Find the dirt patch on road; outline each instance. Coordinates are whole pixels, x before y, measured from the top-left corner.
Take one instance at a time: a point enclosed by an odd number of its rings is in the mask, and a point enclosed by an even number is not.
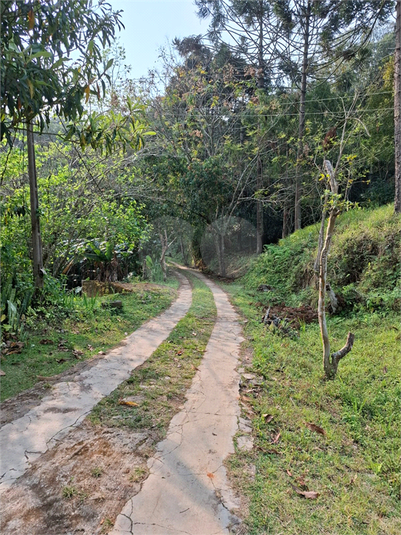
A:
[[[139,492],[142,482],[148,475],[146,461],[153,452],[155,442],[161,438],[151,431],[135,432],[124,429],[108,428],[96,426],[86,420],[81,427],[72,430],[62,442],[41,456],[19,480],[18,485],[11,488],[2,495],[3,511],[0,527],[1,535],[20,535],[24,533],[32,535],[57,535],[78,534],[93,535],[107,534],[126,501]]]

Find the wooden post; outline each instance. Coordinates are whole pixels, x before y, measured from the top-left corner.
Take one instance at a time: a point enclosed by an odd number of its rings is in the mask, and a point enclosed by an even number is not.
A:
[[[31,121],[27,121],[27,139],[28,161],[28,171],[30,190],[31,222],[33,259],[33,270],[34,284],[36,289],[40,289],[43,288],[43,257],[42,244],[40,232],[39,207],[38,198],[37,182],[35,156],[33,127]]]

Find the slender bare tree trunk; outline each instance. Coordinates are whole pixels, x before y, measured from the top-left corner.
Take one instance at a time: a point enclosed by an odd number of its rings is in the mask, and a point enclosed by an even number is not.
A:
[[[162,231],[159,235],[161,244],[162,251],[160,259],[163,275],[163,280],[166,281],[167,277],[167,267],[165,259],[165,256],[169,246],[168,241],[167,235],[167,231],[165,230],[163,235]]]
[[[282,239],[284,239],[287,235],[287,228],[288,222],[287,224],[288,215],[288,211],[287,206],[284,206],[283,213],[282,233]]]
[[[347,341],[344,347],[340,350],[332,354],[330,352],[330,344],[327,326],[325,308],[325,304],[327,280],[327,263],[336,219],[339,214],[339,210],[334,206],[329,210],[329,218],[324,241],[320,256],[319,265],[319,289],[318,312],[318,317],[323,347],[323,364],[325,375],[327,379],[334,379],[336,375],[339,361],[352,349],[354,338],[354,334],[348,333]],[[338,195],[338,186],[332,165],[329,161],[325,161],[325,166],[331,180],[329,180],[332,193]]]
[[[259,90],[264,91],[265,89],[265,66],[263,54],[263,39],[264,35],[263,28],[263,2],[260,0],[259,29],[258,58],[258,66],[257,81]],[[256,202],[257,218],[256,230],[257,240],[257,245],[256,250],[257,254],[261,254],[263,251],[263,202],[258,198]],[[260,191],[263,187],[263,166],[261,156],[259,151],[257,162],[257,190]],[[260,132],[260,123],[258,129],[259,134],[258,138],[261,139]]]
[[[395,60],[394,87],[394,117],[395,139],[395,203],[394,208],[396,213],[401,213],[401,0],[397,0],[396,11],[396,45],[394,62]]]
[[[323,247],[324,241],[325,222],[327,215],[327,195],[325,195],[323,209],[322,207],[322,212],[321,225],[319,230],[318,243],[318,250],[314,265],[314,271],[318,279],[320,267],[320,259]]]
[[[27,140],[28,162],[28,171],[30,190],[31,223],[32,235],[33,265],[33,270],[34,284],[36,289],[40,289],[43,288],[43,276],[44,272],[43,267],[43,254],[40,230],[39,210],[37,181],[33,129],[31,121],[27,121]]]
[[[219,272],[220,276],[225,277],[226,275],[225,249],[225,245],[224,234],[223,234],[218,230],[217,229],[215,237],[215,241],[218,259],[219,267]]]
[[[305,16],[304,46],[303,53],[303,58],[301,80],[301,89],[300,98],[299,119],[298,142],[295,187],[295,201],[294,224],[295,230],[299,230],[301,227],[301,207],[302,185],[302,166],[301,161],[303,153],[303,139],[305,132],[305,106],[307,83],[308,60],[309,50],[309,35],[311,11],[311,1],[309,0],[307,6]]]
[[[257,225],[256,229],[257,241],[257,246],[256,250],[257,254],[261,254],[263,251],[263,204],[261,200],[257,199],[256,203],[257,213]],[[260,191],[263,186],[263,173],[262,164],[260,156],[258,156],[257,169],[257,190]]]

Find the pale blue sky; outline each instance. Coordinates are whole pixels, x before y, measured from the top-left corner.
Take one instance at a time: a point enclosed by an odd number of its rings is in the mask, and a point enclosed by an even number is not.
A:
[[[193,0],[108,0],[114,10],[123,10],[122,19],[125,29],[119,32],[120,43],[126,49],[127,63],[132,66],[131,78],[139,78],[147,75],[148,69],[156,68],[160,49],[175,37],[181,38],[191,35],[205,34],[209,22],[201,21],[196,14],[196,9]]]

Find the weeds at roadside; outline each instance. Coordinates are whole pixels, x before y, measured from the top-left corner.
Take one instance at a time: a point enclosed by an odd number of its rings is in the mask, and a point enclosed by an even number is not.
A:
[[[123,304],[123,308],[116,313],[100,305],[114,299],[113,295],[89,298],[84,295],[78,302],[75,316],[61,320],[52,316],[46,308],[43,314],[35,312],[20,339],[22,346],[7,353],[3,350],[1,358],[1,369],[7,374],[1,377],[1,401],[33,386],[38,380],[38,376],[46,378],[61,373],[81,360],[89,358],[107,350],[119,343],[127,334],[132,332],[148,319],[160,313],[170,305],[176,295],[176,291],[170,287],[151,287],[139,284],[135,292],[118,295]]]
[[[238,452],[227,461],[232,481],[248,499],[247,535],[288,533],[299,535],[372,535],[380,534],[393,535],[401,531],[399,499],[400,479],[399,458],[400,398],[397,318],[395,314],[360,314],[348,319],[333,318],[328,324],[334,344],[340,344],[349,329],[357,334],[353,350],[343,361],[335,381],[324,381],[323,376],[319,328],[313,324],[303,326],[298,340],[274,336],[261,324],[258,312],[249,301],[249,295],[238,285],[232,284],[225,287],[247,320],[245,332],[255,352],[251,371],[262,377],[263,385],[261,391],[246,394],[246,404],[251,416],[254,432],[254,449],[250,452]]]
[[[78,493],[77,489],[75,487],[71,486],[65,486],[62,491],[62,494],[63,498],[70,499],[77,495]]]
[[[91,471],[91,476],[95,478],[100,478],[103,473],[103,469],[99,467],[94,467]]]

